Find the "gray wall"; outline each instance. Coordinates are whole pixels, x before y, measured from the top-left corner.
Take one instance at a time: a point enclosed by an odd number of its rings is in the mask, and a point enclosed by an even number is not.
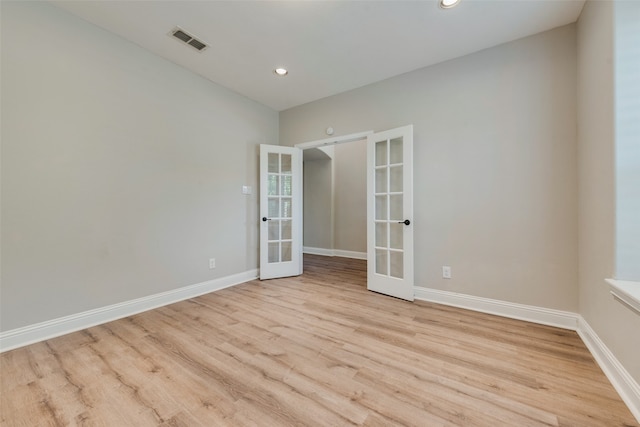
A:
[[[513,302],[572,311],[578,308],[577,280],[576,83],[575,25],[569,25],[288,110],[280,113],[281,144],[286,145],[323,138],[323,130],[330,125],[341,135],[372,129],[380,131],[410,124],[414,124],[415,265],[416,285]],[[441,265],[452,265],[453,278],[448,281],[441,278]]]
[[[303,170],[304,175],[303,180],[304,191],[303,192],[303,211],[304,221],[303,246],[315,248],[329,249],[333,249],[332,218],[332,187],[333,173],[332,160],[328,157],[323,159],[305,160]]]
[[[585,6],[579,19],[577,35],[578,45],[577,103],[578,119],[579,235],[579,312],[636,381],[640,383],[640,359],[637,352],[640,347],[640,317],[612,299],[604,279],[614,276],[615,244],[615,168],[614,69],[614,2],[589,2]]]
[[[42,321],[258,268],[258,143],[278,143],[278,113],[212,83],[46,3],[2,1],[1,89],[2,93],[2,240],[1,327],[3,331]],[[255,188],[252,196],[241,195],[242,184]],[[217,258],[217,269],[208,270],[208,258]]]
[[[366,140],[335,145],[335,214],[334,237],[334,249],[341,250],[367,253],[366,202]]]

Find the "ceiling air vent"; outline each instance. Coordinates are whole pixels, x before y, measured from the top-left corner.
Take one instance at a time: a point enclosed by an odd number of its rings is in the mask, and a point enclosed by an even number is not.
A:
[[[170,35],[189,45],[199,51],[205,50],[208,46],[207,44],[196,38],[179,27],[175,27],[169,34]]]

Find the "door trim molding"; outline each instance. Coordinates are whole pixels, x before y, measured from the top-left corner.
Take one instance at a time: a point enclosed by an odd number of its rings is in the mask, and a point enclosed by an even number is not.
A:
[[[14,329],[0,333],[0,353],[98,325],[178,302],[251,281],[258,278],[258,268],[247,271],[151,295],[94,309]]]
[[[365,131],[341,136],[337,136],[324,139],[300,143],[294,145],[294,147],[302,149],[302,150],[310,148],[316,148],[329,145],[333,145],[365,139],[370,135],[375,132],[372,130]]]

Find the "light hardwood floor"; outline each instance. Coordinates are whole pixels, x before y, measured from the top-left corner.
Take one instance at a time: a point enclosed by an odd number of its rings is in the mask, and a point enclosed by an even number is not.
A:
[[[99,426],[279,426],[290,425],[331,426],[354,425],[381,426],[638,426],[575,332],[422,302],[411,303],[365,291],[366,265],[363,261],[305,255],[305,272],[302,277],[252,282],[2,354],[0,358],[2,426],[92,425]]]

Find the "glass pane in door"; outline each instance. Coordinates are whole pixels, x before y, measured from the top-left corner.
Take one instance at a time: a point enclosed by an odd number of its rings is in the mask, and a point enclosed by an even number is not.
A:
[[[281,212],[281,216],[284,218],[290,218],[292,214],[292,199],[290,198],[282,198],[282,202],[281,206],[282,206]]]
[[[388,257],[388,251],[386,250],[376,249],[376,255],[375,259],[376,265],[376,274],[386,275],[388,270],[387,271]]]
[[[268,177],[268,186],[267,193],[269,196],[278,195],[278,188],[279,188],[278,184],[279,176],[275,174],[269,174]]]
[[[268,217],[271,219],[277,218],[280,216],[279,213],[279,198],[275,197],[269,197],[268,202]]]
[[[281,221],[281,238],[284,240],[288,240],[292,239],[292,221],[290,220],[285,220]]]
[[[281,262],[286,262],[291,261],[292,257],[292,243],[290,242],[283,242],[281,243],[282,253],[282,257]]]
[[[291,196],[292,194],[292,176],[290,175],[286,175],[281,177],[281,180],[282,186],[280,194],[284,196]]]
[[[280,253],[279,242],[269,242],[268,247],[268,262],[271,263],[275,263],[280,261]]]
[[[390,248],[402,250],[403,248],[403,241],[404,229],[405,225],[401,223],[391,223],[389,232],[390,238],[390,245],[389,243]]]
[[[402,165],[390,167],[390,192],[403,192],[403,169]]]
[[[399,221],[403,220],[403,194],[394,194],[389,197],[390,203],[389,215],[389,219],[393,221]]]
[[[380,141],[376,143],[375,148],[375,165],[378,166],[382,166],[387,164],[387,142],[386,140],[384,141]]]
[[[391,251],[390,254],[390,276],[397,278],[403,278],[403,252],[399,251]]]
[[[387,168],[377,168],[375,174],[375,190],[376,194],[383,193],[387,192]]]
[[[271,241],[276,241],[280,239],[280,231],[279,227],[280,223],[278,220],[273,220],[273,219],[269,221],[268,226],[268,240]]]
[[[403,141],[402,137],[401,137],[390,140],[390,164],[399,164],[403,162]]]
[[[271,173],[279,173],[279,154],[275,153],[269,153],[268,156],[268,172]]]
[[[382,247],[387,248],[387,222],[377,222],[375,225],[375,247]]]
[[[290,175],[292,172],[292,156],[288,154],[282,154],[281,157],[281,173]]]
[[[378,220],[386,220],[387,218],[387,197],[388,196],[385,195],[381,196],[376,196],[375,201],[375,219]]]

